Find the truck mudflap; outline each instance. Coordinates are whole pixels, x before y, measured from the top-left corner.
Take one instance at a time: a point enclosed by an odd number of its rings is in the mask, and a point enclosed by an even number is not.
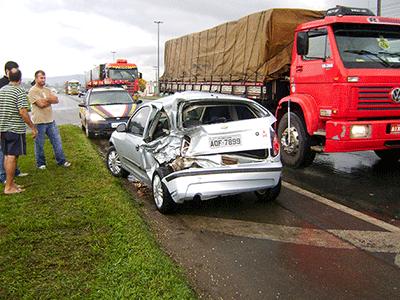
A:
[[[387,149],[400,148],[400,119],[393,119],[391,120],[365,121],[328,121],[326,124],[326,141],[324,149],[325,152],[348,152],[355,151],[378,150],[383,150]]]

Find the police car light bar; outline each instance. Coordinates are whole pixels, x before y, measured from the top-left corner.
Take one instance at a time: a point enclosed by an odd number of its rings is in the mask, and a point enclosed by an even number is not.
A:
[[[328,9],[325,14],[325,16],[337,16],[341,15],[343,16],[347,15],[362,16],[375,16],[375,15],[371,10],[364,8],[356,8],[341,6],[338,5],[334,8]]]

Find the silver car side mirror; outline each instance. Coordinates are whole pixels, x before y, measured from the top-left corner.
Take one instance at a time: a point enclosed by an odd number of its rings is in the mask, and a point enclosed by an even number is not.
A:
[[[117,132],[126,132],[126,123],[122,123],[118,125],[116,129]]]

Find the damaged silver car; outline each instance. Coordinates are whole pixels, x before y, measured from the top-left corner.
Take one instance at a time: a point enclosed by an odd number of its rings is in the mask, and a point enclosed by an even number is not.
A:
[[[139,180],[152,187],[153,195],[157,209],[163,213],[172,212],[178,203],[195,199],[205,200],[221,196],[249,192],[255,192],[258,198],[264,200],[273,200],[279,195],[281,184],[281,164],[279,150],[279,143],[273,128],[275,117],[263,107],[254,101],[235,96],[197,92],[183,92],[144,104],[135,112],[127,123],[120,124],[110,138],[110,147],[107,154],[107,166],[114,176],[123,177],[131,173]]]

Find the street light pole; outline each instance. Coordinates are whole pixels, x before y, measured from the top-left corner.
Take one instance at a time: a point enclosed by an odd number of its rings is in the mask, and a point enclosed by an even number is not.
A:
[[[381,12],[382,2],[381,0],[377,0],[377,16],[381,16]]]
[[[112,62],[115,62],[115,57],[116,51],[111,51],[112,55],[113,59],[112,57]]]
[[[160,76],[159,77],[160,71],[160,61],[159,44],[159,35],[160,29],[159,31],[160,25],[164,22],[160,21],[154,21],[155,24],[157,24],[157,95],[161,94],[160,93],[160,84],[159,80]]]
[[[153,66],[153,69],[155,72],[154,76],[155,74],[155,83],[157,83],[157,78],[158,80],[157,73],[158,75],[157,70],[157,66]],[[153,82],[154,93],[153,91],[154,96],[156,93],[156,87]]]

